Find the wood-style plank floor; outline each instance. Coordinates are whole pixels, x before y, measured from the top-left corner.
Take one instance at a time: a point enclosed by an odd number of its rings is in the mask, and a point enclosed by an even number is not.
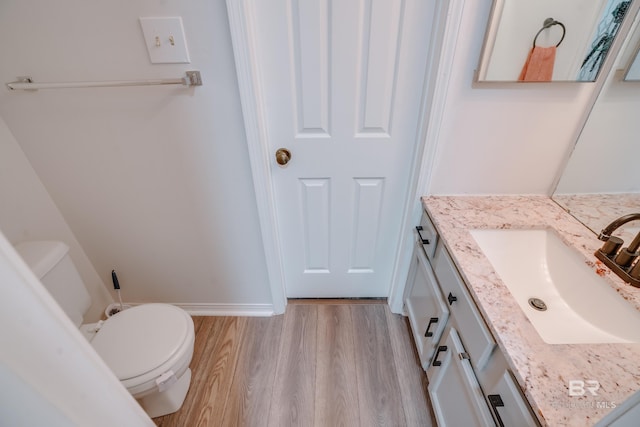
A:
[[[337,300],[328,302],[306,301],[290,301],[284,315],[267,318],[249,317],[194,317],[196,334],[194,356],[191,364],[192,382],[184,404],[178,412],[154,419],[157,426],[319,426],[434,426],[426,386],[426,376],[419,364],[406,318],[391,313],[385,303],[375,302],[367,303]]]

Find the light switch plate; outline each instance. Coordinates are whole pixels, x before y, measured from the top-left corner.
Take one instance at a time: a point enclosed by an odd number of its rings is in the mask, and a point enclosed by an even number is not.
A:
[[[181,17],[143,17],[139,18],[149,56],[152,63],[189,63],[190,61]]]

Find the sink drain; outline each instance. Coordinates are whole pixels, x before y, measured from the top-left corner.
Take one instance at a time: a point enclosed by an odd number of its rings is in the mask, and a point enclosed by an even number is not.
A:
[[[543,311],[547,310],[547,307],[544,301],[538,298],[530,298],[528,301],[529,305],[533,308],[539,311]]]

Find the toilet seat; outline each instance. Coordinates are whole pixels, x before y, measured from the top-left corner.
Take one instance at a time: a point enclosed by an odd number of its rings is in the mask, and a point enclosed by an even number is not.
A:
[[[168,376],[174,375],[178,379],[187,369],[193,353],[194,335],[193,320],[183,309],[167,304],[144,304],[123,311],[107,319],[91,342],[92,346],[134,397],[140,397],[154,391],[158,386],[156,380],[162,375],[169,372]]]

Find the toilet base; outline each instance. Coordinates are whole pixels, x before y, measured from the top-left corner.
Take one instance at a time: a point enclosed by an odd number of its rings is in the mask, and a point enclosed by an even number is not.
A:
[[[145,396],[137,400],[138,402],[151,418],[159,417],[165,415],[175,412],[180,409],[183,403],[190,386],[191,374],[189,367],[178,380],[166,390],[162,392],[155,392]]]

